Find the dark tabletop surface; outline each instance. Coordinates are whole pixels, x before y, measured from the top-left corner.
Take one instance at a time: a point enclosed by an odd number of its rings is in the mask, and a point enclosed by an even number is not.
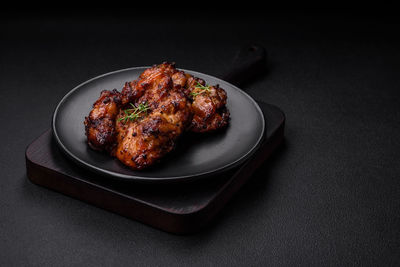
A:
[[[213,15],[192,18],[188,16],[172,19],[154,16],[133,18],[123,12],[111,15],[87,16],[80,14],[70,17],[67,12],[60,15],[36,16],[31,14],[7,15],[0,19],[0,111],[1,135],[0,164],[0,265],[128,265],[269,265],[276,266],[299,265],[310,266],[377,265],[400,266],[400,51],[399,24],[391,19],[335,14],[259,14],[255,16]],[[263,45],[267,49],[269,58],[267,74],[244,86],[254,98],[279,106],[287,115],[285,144],[254,176],[226,207],[210,227],[195,235],[179,236],[169,234],[32,184],[26,177],[24,154],[26,146],[48,128],[53,110],[61,97],[78,84],[103,73],[128,67],[150,65],[166,60],[175,61],[179,67],[216,75],[227,66],[240,46],[253,42]]]

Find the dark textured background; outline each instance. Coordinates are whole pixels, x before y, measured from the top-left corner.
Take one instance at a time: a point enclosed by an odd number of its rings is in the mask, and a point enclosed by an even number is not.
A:
[[[87,264],[122,265],[254,265],[315,265],[400,265],[400,61],[399,24],[390,17],[334,13],[315,14],[292,12],[241,15],[228,13],[197,16],[186,15],[170,20],[158,15],[133,17],[126,11],[87,16],[84,12],[72,16],[66,11],[59,14],[2,14],[0,21],[0,116],[1,134],[0,167],[0,266],[21,265]],[[167,60],[176,61],[179,67],[216,75],[227,66],[239,47],[252,41],[263,45],[269,53],[269,73],[245,87],[254,98],[279,106],[287,115],[286,142],[279,152],[256,173],[254,177],[226,207],[211,227],[195,235],[179,236],[168,234],[32,184],[26,177],[24,155],[25,147],[50,126],[51,113],[62,96],[81,82],[103,73],[127,67],[148,65]]]

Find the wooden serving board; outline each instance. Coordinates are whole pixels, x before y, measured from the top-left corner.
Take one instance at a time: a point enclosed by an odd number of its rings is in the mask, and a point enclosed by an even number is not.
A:
[[[58,148],[49,129],[28,146],[26,152],[26,165],[28,178],[34,183],[54,190],[83,201],[152,226],[171,233],[183,234],[197,231],[208,224],[230,199],[251,176],[257,168],[267,159],[283,140],[285,117],[283,112],[275,106],[263,103],[259,103],[266,120],[266,135],[262,145],[252,157],[239,167],[217,176],[200,181],[182,184],[149,185],[123,181],[112,180],[84,169],[68,159]]]

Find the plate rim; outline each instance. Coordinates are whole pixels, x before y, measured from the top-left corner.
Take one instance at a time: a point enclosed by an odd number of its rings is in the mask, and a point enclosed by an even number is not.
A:
[[[206,171],[196,174],[162,177],[148,177],[124,174],[103,169],[100,167],[95,166],[81,159],[75,155],[69,150],[66,147],[62,142],[56,130],[56,122],[58,113],[60,108],[67,99],[72,94],[83,86],[97,79],[117,73],[126,71],[150,68],[148,66],[140,67],[131,67],[105,73],[94,77],[76,86],[66,94],[63,97],[59,102],[54,110],[51,123],[52,123],[52,132],[57,144],[66,155],[80,165],[87,169],[114,179],[146,182],[166,182],[179,180],[182,181],[193,180],[218,174],[229,170],[239,165],[245,161],[256,152],[258,148],[261,144],[265,136],[266,125],[264,114],[256,101],[248,94],[243,90],[232,84],[217,77],[199,72],[186,69],[177,68],[179,70],[192,73],[195,75],[197,74],[215,79],[220,80],[226,83],[249,99],[252,102],[262,119],[262,130],[254,146],[246,153],[236,160],[218,168],[210,171]]]

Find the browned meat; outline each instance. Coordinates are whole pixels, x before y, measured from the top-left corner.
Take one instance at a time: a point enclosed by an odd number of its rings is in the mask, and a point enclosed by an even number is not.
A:
[[[119,112],[119,108],[121,104],[121,94],[115,89],[112,91],[103,90],[99,98],[93,105],[93,108],[84,122],[88,143],[93,149],[98,150],[105,150],[111,152],[114,146],[116,145],[115,140],[115,119]]]
[[[226,106],[227,96],[225,91],[217,85],[215,86],[205,86],[204,81],[200,81],[188,88],[193,99],[192,106],[193,119],[190,126],[190,130],[194,132],[207,132],[214,131],[227,126],[229,121],[229,112]]]
[[[147,70],[141,75],[138,84],[145,84],[146,90],[143,96],[136,101],[137,106],[141,105],[149,108],[143,116],[136,120],[124,122],[121,118],[127,116],[122,110],[118,116],[117,123],[117,130],[118,134],[117,141],[118,145],[116,150],[115,155],[120,161],[134,169],[142,169],[151,165],[172,150],[178,137],[182,134],[190,121],[191,117],[190,103],[182,92],[174,88],[169,69],[157,66]]]
[[[153,164],[173,149],[179,136],[187,130],[198,132],[204,132],[213,131],[225,127],[229,120],[229,113],[225,106],[227,97],[226,92],[218,86],[206,86],[204,81],[176,69],[174,64],[164,63],[145,70],[137,80],[125,83],[121,93],[116,90],[102,92],[100,97],[94,104],[89,116],[85,118],[86,133],[89,145],[93,148],[99,150],[105,150],[115,156],[123,163],[134,169],[140,170]]]

